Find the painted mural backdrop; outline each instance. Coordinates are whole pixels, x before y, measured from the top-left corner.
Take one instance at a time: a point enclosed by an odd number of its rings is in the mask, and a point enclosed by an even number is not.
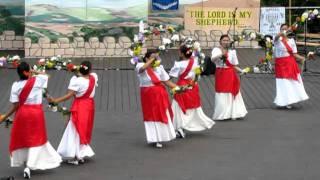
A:
[[[60,37],[67,37],[72,41],[73,37],[81,36],[88,40],[88,38],[95,36],[101,38],[105,36],[118,36],[123,35],[132,36],[137,28],[140,20],[146,20],[148,11],[147,10],[148,0],[142,0],[137,1],[127,0],[80,0],[76,1],[72,0],[26,0],[26,36],[31,38],[35,42],[39,37],[44,36],[49,37],[54,42]]]
[[[8,30],[15,31],[17,35],[23,35],[24,33],[24,23],[25,1],[23,0],[0,0],[0,33],[1,35],[3,31]]]

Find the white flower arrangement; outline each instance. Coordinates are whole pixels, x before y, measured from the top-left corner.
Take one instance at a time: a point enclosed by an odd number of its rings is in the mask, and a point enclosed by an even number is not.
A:
[[[142,20],[139,22],[139,33],[143,33],[144,31],[144,24]]]
[[[271,42],[271,38],[269,37],[267,37],[266,40],[267,42]]]
[[[255,32],[251,32],[250,35],[250,40],[255,40],[257,38],[257,34]]]
[[[128,53],[131,57],[135,54],[134,53],[130,48],[128,51]]]
[[[205,58],[205,54],[204,53],[200,53],[200,58],[203,59]]]
[[[54,56],[49,59],[52,61],[57,61],[59,59],[55,56]]]
[[[161,51],[167,50],[166,49],[165,45],[162,45],[157,48]]]
[[[201,51],[200,43],[197,41],[195,43],[194,41],[193,48],[194,50]]]
[[[167,38],[163,38],[162,40],[162,44],[165,45],[170,45],[171,44],[171,40]]]
[[[138,43],[139,41],[138,35],[134,35],[133,43],[134,41],[134,43]]]
[[[162,32],[166,31],[165,30],[163,27],[163,25],[162,25],[159,26],[159,31]]]
[[[309,15],[309,13],[308,12],[304,12],[302,15],[303,18],[307,19]]]
[[[20,56],[16,55],[12,57],[12,60],[16,60],[20,61],[20,59],[21,61]]]
[[[181,39],[180,38],[178,34],[174,34],[171,38],[171,39],[173,42],[177,42]]]

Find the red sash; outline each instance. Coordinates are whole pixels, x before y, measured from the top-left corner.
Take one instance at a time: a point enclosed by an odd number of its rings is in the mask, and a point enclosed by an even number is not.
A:
[[[44,113],[42,109],[42,104],[33,104],[35,105],[25,104],[25,103],[35,83],[36,79],[35,77],[29,79],[26,83],[19,96],[19,107],[15,114],[15,116],[11,133],[10,144],[9,150],[11,155],[13,151],[18,149],[35,147],[43,145],[47,142],[47,138]]]
[[[173,118],[173,113],[170,104],[169,98],[166,89],[161,83],[161,82],[157,77],[154,72],[152,68],[148,67],[146,71],[151,80],[154,85],[155,86],[147,87],[141,87],[141,101],[143,116],[144,121],[162,122],[163,123],[167,124],[168,122],[168,118],[166,113],[168,109],[171,119]]]
[[[289,45],[287,41],[287,37],[286,39],[283,35],[282,38],[282,40],[281,40],[284,45],[286,48],[289,54],[292,55],[293,54],[293,50],[292,49]]]
[[[227,68],[218,68],[216,69],[215,80],[215,91],[219,93],[232,93],[232,94],[234,97],[239,93],[240,89],[240,81],[234,68],[234,65],[230,63],[228,55],[228,52],[226,55],[226,62]]]
[[[189,89],[182,93],[179,93],[174,95],[174,99],[176,100],[180,107],[184,114],[185,113],[187,109],[192,109],[197,108],[201,106],[201,102],[199,94],[199,88],[198,84],[193,84],[193,85],[192,89]],[[194,59],[192,58],[191,58],[184,72],[179,76],[177,84],[178,85],[180,86],[189,85],[193,83],[192,79],[185,79],[185,78],[192,69],[194,63]]]
[[[289,79],[298,80],[298,74],[300,74],[300,70],[297,64],[293,55],[293,51],[292,49],[287,42],[285,38],[284,38],[281,40],[284,45],[286,48],[289,54],[289,56],[287,57],[276,58],[275,68],[275,72],[276,78],[283,79]]]
[[[88,88],[84,94],[84,95],[80,97],[76,97],[73,102],[71,109],[71,113],[72,117],[71,118],[79,135],[80,139],[80,144],[90,144],[92,135],[92,132],[94,121],[95,104],[94,99],[90,97],[90,96],[94,89],[95,84],[95,80],[93,76],[89,74],[89,84]]]

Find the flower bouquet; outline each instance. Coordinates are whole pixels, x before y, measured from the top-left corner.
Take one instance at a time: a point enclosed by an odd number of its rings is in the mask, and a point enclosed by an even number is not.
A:
[[[13,68],[17,68],[20,63],[21,59],[20,56],[16,55],[12,56],[8,56],[7,59],[7,63],[12,65]]]
[[[43,74],[46,70],[46,59],[41,59],[37,62],[38,63],[33,66],[33,70],[39,72],[43,72]]]
[[[59,112],[64,116],[68,116],[72,113],[65,107],[60,106],[58,103],[53,103],[49,102],[48,104],[48,108],[53,112]],[[43,92],[43,97],[46,98],[50,98],[51,96],[49,94],[47,89],[44,89]]]
[[[185,92],[187,89],[193,89],[191,88],[193,87],[189,88],[191,87],[188,85],[184,85],[186,86],[177,86],[173,88],[170,90],[170,94],[173,95]]]

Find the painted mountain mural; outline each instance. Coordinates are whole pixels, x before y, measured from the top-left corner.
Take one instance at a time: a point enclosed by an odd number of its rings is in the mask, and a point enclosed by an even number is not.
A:
[[[141,0],[137,1],[127,0],[82,0],[78,1],[70,0],[26,0],[26,35],[34,39],[45,35],[54,41],[56,39],[60,37],[68,37],[81,34],[81,35],[95,31],[95,34],[107,35],[110,34],[107,30],[111,30],[111,32],[118,32],[118,34],[123,34],[127,33],[122,29],[137,28],[140,20],[146,20],[148,13],[148,0]]]

